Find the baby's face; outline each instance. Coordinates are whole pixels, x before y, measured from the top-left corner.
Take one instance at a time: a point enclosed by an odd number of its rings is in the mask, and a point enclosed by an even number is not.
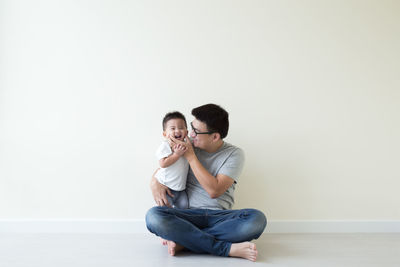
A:
[[[167,121],[165,129],[163,132],[164,137],[169,138],[169,137],[173,137],[179,140],[183,141],[185,137],[186,137],[188,132],[186,127],[185,124],[184,120],[180,119],[169,119],[171,120]]]

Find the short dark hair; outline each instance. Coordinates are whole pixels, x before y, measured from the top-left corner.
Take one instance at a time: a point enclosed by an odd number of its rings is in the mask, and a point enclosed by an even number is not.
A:
[[[229,116],[228,112],[221,107],[215,104],[207,104],[194,108],[192,111],[192,115],[197,119],[201,121],[207,125],[207,130],[211,132],[215,132],[219,133],[222,139],[226,137],[228,133],[229,127]]]
[[[166,125],[169,120],[174,119],[181,119],[185,122],[185,126],[187,129],[187,123],[184,115],[181,113],[177,111],[173,111],[166,114],[163,119],[162,124],[163,130],[165,130]]]

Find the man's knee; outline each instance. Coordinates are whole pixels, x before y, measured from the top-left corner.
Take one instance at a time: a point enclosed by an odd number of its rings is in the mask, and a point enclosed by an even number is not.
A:
[[[246,212],[248,220],[247,219],[247,224],[245,227],[248,232],[249,236],[250,234],[250,239],[257,239],[264,231],[266,227],[267,223],[267,219],[263,212],[260,211],[255,209],[247,209]]]
[[[267,225],[267,219],[264,213],[258,210],[254,210],[255,214],[255,224],[259,231],[259,235],[261,235],[264,231]]]
[[[154,233],[158,232],[158,228],[163,225],[162,220],[162,213],[163,207],[159,207],[158,206],[151,208],[146,214],[145,220],[147,229],[151,232]]]

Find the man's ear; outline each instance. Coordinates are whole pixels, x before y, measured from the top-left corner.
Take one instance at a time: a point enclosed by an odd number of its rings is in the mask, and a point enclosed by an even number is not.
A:
[[[213,141],[217,141],[221,139],[221,137],[219,133],[213,133]]]
[[[166,133],[167,132],[163,131],[163,136],[166,137]]]

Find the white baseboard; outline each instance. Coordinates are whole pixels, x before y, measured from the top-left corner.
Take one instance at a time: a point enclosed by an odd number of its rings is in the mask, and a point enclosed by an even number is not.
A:
[[[136,219],[111,219],[107,220],[103,219],[44,219],[40,220],[26,219],[4,219],[0,221],[0,234],[9,233],[122,233],[126,234],[139,233],[148,233],[144,220]],[[400,233],[400,221],[269,221],[265,233]]]
[[[0,220],[0,233],[129,233],[148,233],[144,220],[136,219],[71,219],[45,219],[41,220],[37,219],[21,219],[17,220]]]
[[[312,221],[271,221],[266,228],[265,232],[270,233],[400,233],[400,221],[347,221],[343,220],[329,221],[316,220]]]

